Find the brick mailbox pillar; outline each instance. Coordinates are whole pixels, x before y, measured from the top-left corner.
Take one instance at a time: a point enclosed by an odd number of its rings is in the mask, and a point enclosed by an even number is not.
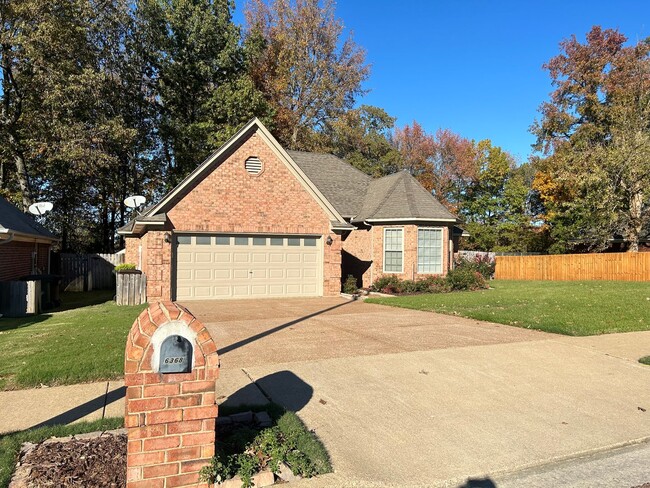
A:
[[[199,469],[209,463],[215,449],[215,421],[217,414],[215,399],[215,384],[219,371],[217,349],[209,333],[202,323],[181,306],[170,302],[160,302],[152,305],[140,315],[131,328],[126,344],[125,363],[126,405],[125,425],[128,430],[127,469],[127,488],[161,488],[199,485]]]

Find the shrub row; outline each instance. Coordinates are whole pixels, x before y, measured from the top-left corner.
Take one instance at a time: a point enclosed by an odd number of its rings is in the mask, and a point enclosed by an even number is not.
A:
[[[385,276],[380,278],[372,285],[371,290],[384,293],[395,294],[440,293],[469,290],[471,291],[488,288],[486,277],[473,266],[468,266],[460,265],[449,271],[445,277],[439,276],[432,276],[419,280],[401,280],[395,276]]]

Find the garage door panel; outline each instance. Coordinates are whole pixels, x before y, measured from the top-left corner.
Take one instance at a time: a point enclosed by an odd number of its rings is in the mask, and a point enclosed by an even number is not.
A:
[[[214,272],[214,279],[217,280],[227,280],[231,279],[231,270],[227,269],[215,269]]]
[[[195,271],[194,279],[198,280],[212,280],[212,274],[211,270],[207,269],[200,269]]]
[[[237,252],[233,254],[233,262],[238,263],[248,263],[250,260],[250,253]]]
[[[179,269],[177,273],[178,280],[179,279],[184,280],[188,280],[192,279],[192,271],[188,269]]]
[[[284,277],[284,270],[282,269],[270,269],[269,272],[269,278],[272,279],[283,279]]]
[[[196,252],[195,254],[195,258],[194,262],[199,263],[211,263],[212,261],[212,257],[213,257],[211,252]]]
[[[249,296],[249,286],[247,285],[236,285],[232,287],[233,293],[233,297],[245,297]]]
[[[289,263],[300,263],[301,261],[301,255],[297,253],[287,253],[286,256],[286,262]]]
[[[293,236],[239,236],[238,242],[233,235],[229,236],[201,235],[202,245],[196,245],[198,236],[190,239],[184,238],[176,247],[176,299],[245,298],[295,296],[317,296],[321,293],[322,265],[322,240],[318,239]],[[242,245],[245,239],[249,245]]]
[[[316,278],[317,274],[316,269],[304,269],[303,272],[303,277],[306,278]]]
[[[188,263],[192,262],[193,256],[194,255],[190,252],[179,252],[177,255],[177,261],[180,263]]]
[[[303,286],[303,292],[305,295],[309,295],[317,293],[317,289],[316,285],[306,284],[304,285]]]
[[[268,295],[268,287],[265,285],[252,285],[251,288],[251,293],[254,297],[255,296],[263,297]]]
[[[235,269],[233,270],[232,271],[233,279],[248,279],[249,275],[249,271],[246,269]]]
[[[223,298],[230,297],[231,293],[231,291],[230,286],[214,286],[213,288],[213,292],[214,298]]]

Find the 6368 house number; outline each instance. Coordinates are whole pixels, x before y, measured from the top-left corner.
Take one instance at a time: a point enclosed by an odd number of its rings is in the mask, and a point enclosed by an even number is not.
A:
[[[180,364],[184,362],[186,358],[182,357],[167,357],[163,359],[164,364]]]

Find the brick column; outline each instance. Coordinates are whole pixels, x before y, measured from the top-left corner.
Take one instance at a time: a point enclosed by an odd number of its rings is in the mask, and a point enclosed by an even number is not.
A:
[[[215,450],[215,419],[217,415],[217,406],[215,402],[215,384],[219,371],[217,348],[209,333],[202,323],[181,306],[170,302],[161,302],[152,305],[140,315],[131,328],[126,344],[125,361],[126,408],[125,426],[128,430],[127,468],[127,488],[161,488],[199,485],[199,470],[208,464]],[[158,373],[160,346],[163,339],[171,335],[179,335],[189,341],[193,349],[193,365],[190,373]]]

